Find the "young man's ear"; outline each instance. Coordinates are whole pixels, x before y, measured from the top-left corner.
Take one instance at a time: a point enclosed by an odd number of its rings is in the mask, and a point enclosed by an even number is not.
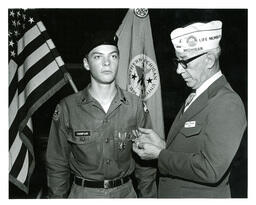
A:
[[[88,71],[90,70],[89,64],[87,59],[86,56],[83,60],[83,64],[84,68]]]

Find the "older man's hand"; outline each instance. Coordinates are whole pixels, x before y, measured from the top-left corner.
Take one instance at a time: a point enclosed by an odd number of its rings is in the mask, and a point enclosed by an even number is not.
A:
[[[138,146],[135,141],[135,143],[133,145],[133,151],[139,155],[141,159],[146,160],[157,159],[161,151],[162,150],[158,147],[152,144],[148,143],[142,143],[138,145],[140,146]]]
[[[149,143],[158,147],[161,149],[165,149],[166,145],[165,141],[159,137],[159,135],[151,129],[139,128],[138,127],[139,135],[138,139],[137,139],[139,143]]]
[[[151,160],[149,159],[154,159],[158,158],[159,154],[161,151],[161,150],[165,149],[166,144],[164,140],[163,140],[151,129],[138,128],[138,130],[136,133],[136,134],[138,137],[133,145],[133,151],[137,153],[142,159]]]

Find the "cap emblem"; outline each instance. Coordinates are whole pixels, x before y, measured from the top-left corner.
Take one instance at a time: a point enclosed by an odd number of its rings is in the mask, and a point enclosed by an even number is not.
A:
[[[194,36],[189,36],[187,39],[187,43],[189,47],[193,47],[196,46],[197,42],[197,38]]]

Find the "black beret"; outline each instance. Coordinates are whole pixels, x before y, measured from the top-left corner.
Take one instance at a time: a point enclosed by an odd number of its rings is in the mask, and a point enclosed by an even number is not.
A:
[[[97,31],[99,32],[92,33],[88,36],[86,37],[84,45],[81,51],[83,56],[88,54],[92,49],[100,45],[113,45],[117,47],[118,38],[115,33],[116,32],[104,31]]]

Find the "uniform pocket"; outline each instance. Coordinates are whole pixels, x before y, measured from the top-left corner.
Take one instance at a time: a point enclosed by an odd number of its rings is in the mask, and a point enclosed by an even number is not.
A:
[[[132,142],[132,130],[136,129],[132,127],[129,128],[117,130],[114,131],[114,143],[115,155],[115,159],[121,164],[124,162],[129,162],[130,158],[131,160]]]
[[[186,137],[191,137],[199,134],[200,133],[202,128],[200,124],[198,123],[196,123],[194,127],[184,127],[179,131]]]

